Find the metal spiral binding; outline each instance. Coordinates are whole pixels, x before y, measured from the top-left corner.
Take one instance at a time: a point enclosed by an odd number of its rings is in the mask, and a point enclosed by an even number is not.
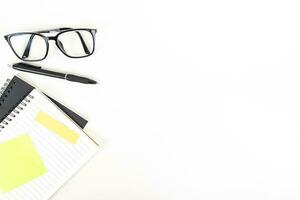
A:
[[[16,118],[17,115],[20,114],[21,111],[24,110],[25,107],[30,103],[33,98],[34,100],[34,96],[33,96],[29,94],[25,99],[24,98],[22,102],[20,102],[20,103],[17,107],[13,109],[9,115],[3,120],[0,123],[0,133],[12,120],[13,122],[13,118]]]
[[[2,95],[9,84],[11,80],[12,79],[7,79],[6,81],[0,89],[0,97]]]

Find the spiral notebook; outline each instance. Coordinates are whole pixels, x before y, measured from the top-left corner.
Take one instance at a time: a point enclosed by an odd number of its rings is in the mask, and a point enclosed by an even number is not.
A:
[[[74,122],[62,109],[45,95],[36,89],[28,90],[28,94],[25,94],[20,81],[14,81],[19,79],[15,77],[6,87],[0,99],[0,200],[47,200],[98,151],[98,146],[81,128],[79,124]]]

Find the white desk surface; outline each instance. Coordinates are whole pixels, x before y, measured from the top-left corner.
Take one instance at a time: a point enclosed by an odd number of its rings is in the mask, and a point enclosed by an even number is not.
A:
[[[295,0],[275,0],[230,1],[214,0],[210,1],[188,0],[88,0],[83,1],[43,0],[31,0],[23,1],[10,0],[0,2],[0,72],[10,64],[18,61],[2,36],[9,33],[63,27],[89,27],[98,29],[95,55],[85,59],[68,59],[52,43],[48,59],[37,64],[49,69],[75,73],[99,80],[101,84],[94,86],[82,85],[40,76],[18,73],[23,77],[90,120],[86,131],[102,144],[102,151],[54,196],[53,200],[184,200],[217,200],[221,199],[236,200],[244,199],[269,200],[279,199],[292,200],[300,198],[300,91],[300,27],[299,2]]]

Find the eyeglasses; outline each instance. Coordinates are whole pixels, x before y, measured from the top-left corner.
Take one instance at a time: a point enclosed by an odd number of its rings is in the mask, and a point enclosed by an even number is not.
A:
[[[49,40],[53,40],[61,52],[68,57],[73,58],[80,58],[87,57],[93,54],[95,49],[95,35],[97,31],[96,29],[82,29],[62,28],[57,29],[47,30],[33,32],[27,32],[15,33],[4,36],[6,40],[16,56],[20,59],[24,61],[39,61],[43,60],[47,57],[49,49]],[[45,36],[46,33],[59,32],[54,36]]]

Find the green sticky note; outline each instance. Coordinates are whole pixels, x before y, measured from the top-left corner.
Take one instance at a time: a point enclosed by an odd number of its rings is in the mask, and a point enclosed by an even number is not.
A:
[[[1,144],[0,145],[0,189],[4,192],[8,192],[20,186],[29,182],[38,177],[39,177],[47,172],[47,169],[44,164],[33,143],[29,135],[25,134],[10,140]]]

